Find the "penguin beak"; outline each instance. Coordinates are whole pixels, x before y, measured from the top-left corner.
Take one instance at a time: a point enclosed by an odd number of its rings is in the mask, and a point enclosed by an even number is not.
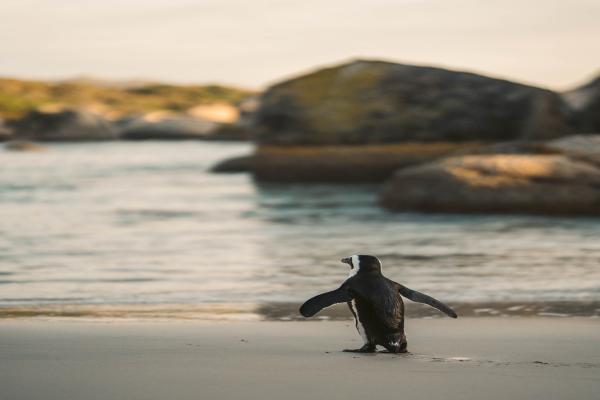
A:
[[[346,258],[342,258],[341,261],[343,263],[345,263],[351,266],[352,266],[351,259],[350,257]]]

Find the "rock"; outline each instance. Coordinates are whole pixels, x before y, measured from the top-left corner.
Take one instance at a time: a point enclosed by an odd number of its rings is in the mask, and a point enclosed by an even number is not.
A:
[[[406,65],[377,61],[356,61],[351,63],[324,69],[274,85],[262,95],[253,126],[261,143],[272,144],[347,144],[456,141],[495,141],[551,139],[571,133],[568,121],[571,112],[561,96],[551,91],[475,74],[428,67]]]
[[[219,126],[217,123],[192,117],[157,112],[147,114],[140,116],[128,117],[118,122],[118,131],[121,138],[127,140],[146,140],[150,139],[171,140],[200,139],[205,139],[211,135]]]
[[[260,96],[249,96],[243,100],[239,103],[238,108],[240,116],[238,123],[238,125],[248,128],[250,128],[254,125],[256,121],[255,117],[257,112],[260,107]]]
[[[248,167],[258,181],[297,183],[321,182],[334,183],[367,182],[382,182],[392,176],[394,172],[400,168],[421,164],[449,156],[492,154],[529,154],[533,152],[541,151],[539,142],[521,141],[490,143],[468,142],[410,143],[355,146],[298,146],[258,145],[254,161]],[[229,167],[226,159],[224,169]],[[237,160],[233,159],[232,164],[236,165]]]
[[[577,214],[600,215],[600,169],[590,164],[572,159],[562,155],[490,155],[488,156],[473,156],[455,157],[400,170],[385,184],[380,197],[381,204],[389,209],[398,210],[441,212],[497,212],[551,214],[562,215]]]
[[[222,103],[214,103],[212,104],[201,104],[187,110],[188,115],[197,119],[219,123],[229,124],[233,124],[237,122],[240,116],[238,108],[230,104]]]
[[[588,135],[575,135],[547,142],[541,145],[542,150],[553,153],[559,153],[570,157],[571,158],[586,161],[594,164],[600,167],[600,134],[590,134]]]
[[[5,125],[3,120],[1,118],[0,120],[0,142],[10,140],[12,137],[13,133],[11,129],[7,126]]]
[[[252,125],[254,121],[254,116],[259,103],[257,96],[250,96],[239,103],[237,108],[238,114],[238,119],[229,123],[222,123],[207,140],[230,141],[249,141],[254,139]]]
[[[528,154],[540,152],[540,143],[544,142],[535,141],[517,140],[515,141],[501,142],[482,144],[481,146],[471,147],[468,146],[452,153],[452,156],[473,155],[494,154]]]
[[[118,138],[110,122],[101,116],[90,112],[79,109],[63,109],[50,111],[44,110],[36,110],[31,112],[14,124],[15,138],[21,140],[48,141],[93,141],[112,140]]]
[[[234,124],[220,124],[210,135],[206,136],[205,140],[222,141],[249,141],[252,139],[251,132],[245,127],[236,123]]]
[[[211,170],[212,172],[221,173],[229,173],[248,172],[253,170],[253,164],[255,160],[255,155],[248,155],[246,156],[241,156],[228,159],[221,162],[212,167]]]
[[[522,141],[489,144],[473,142],[410,143],[356,146],[281,146],[259,145],[254,160],[248,167],[258,181],[283,182],[320,182],[337,183],[360,182],[383,182],[400,168],[428,162],[451,155],[488,154],[517,154],[530,153],[538,144]],[[229,167],[228,159],[223,162],[225,170]],[[237,165],[237,159],[231,159],[232,165]],[[221,163],[214,168],[221,169]]]
[[[588,133],[591,132],[600,132],[600,75],[590,82],[580,87],[563,94],[563,97],[569,105],[574,111],[574,121],[578,132]]]
[[[34,142],[22,140],[12,140],[5,143],[5,149],[11,151],[34,151],[34,152],[47,150],[47,148]]]
[[[388,178],[399,168],[426,162],[460,150],[465,152],[468,148],[477,149],[482,145],[475,143],[405,143],[392,145],[340,146],[272,146],[262,145],[257,148],[254,161],[252,165],[255,178],[260,181],[283,182],[322,182],[339,183],[362,182],[381,182]]]

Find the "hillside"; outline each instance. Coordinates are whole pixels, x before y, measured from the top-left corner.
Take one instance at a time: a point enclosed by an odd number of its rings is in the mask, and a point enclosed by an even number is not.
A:
[[[27,112],[38,107],[58,105],[68,106],[89,107],[116,116],[159,110],[184,111],[198,104],[221,103],[235,104],[253,92],[237,88],[215,85],[191,85],[187,86],[156,83],[144,83],[133,85],[108,85],[101,82],[83,81],[50,82],[25,80],[6,78],[0,78],[0,117],[7,119],[19,118]]]

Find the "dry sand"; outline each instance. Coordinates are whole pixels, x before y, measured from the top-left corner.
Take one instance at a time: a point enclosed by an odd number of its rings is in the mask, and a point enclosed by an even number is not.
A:
[[[343,348],[360,346],[360,339],[350,322],[293,322],[127,321],[1,320],[0,325],[0,398],[9,400],[118,399],[373,399],[381,398],[434,399],[600,399],[600,319],[573,318],[459,318],[459,319],[407,320],[410,355],[361,355],[339,352]]]

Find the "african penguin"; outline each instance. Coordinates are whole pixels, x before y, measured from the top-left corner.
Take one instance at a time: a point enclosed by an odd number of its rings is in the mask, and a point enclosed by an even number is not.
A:
[[[448,306],[433,298],[417,291],[412,290],[385,277],[381,272],[381,264],[377,257],[369,255],[354,255],[340,261],[350,265],[350,275],[338,289],[315,296],[304,303],[299,310],[304,317],[311,317],[321,310],[334,304],[346,302],[355,318],[355,325],[363,339],[365,345],[358,349],[343,351],[356,352],[375,352],[377,345],[383,346],[386,350],[392,353],[402,353],[407,351],[407,343],[404,331],[404,305],[401,295],[413,301],[427,304],[439,310],[453,318],[457,318],[457,314]]]

